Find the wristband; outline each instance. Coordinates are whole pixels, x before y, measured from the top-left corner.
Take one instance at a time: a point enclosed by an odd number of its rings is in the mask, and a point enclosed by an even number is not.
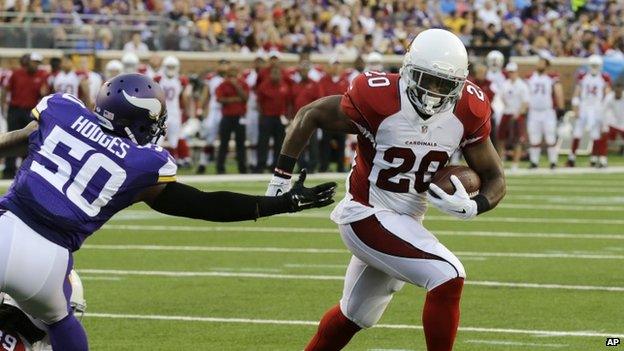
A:
[[[480,214],[487,211],[491,209],[491,206],[488,199],[483,195],[479,194],[472,198],[477,204],[477,214]]]
[[[274,171],[274,175],[281,178],[287,179],[291,179],[293,170],[296,163],[298,159],[282,154],[281,153],[277,161],[276,167]]]

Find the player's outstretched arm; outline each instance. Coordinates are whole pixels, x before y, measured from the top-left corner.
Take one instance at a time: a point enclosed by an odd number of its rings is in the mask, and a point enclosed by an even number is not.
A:
[[[506,185],[502,163],[489,137],[487,140],[478,144],[464,149],[463,154],[469,167],[473,169],[479,176],[481,180],[481,187],[478,195],[473,199],[477,202],[479,214],[495,207],[502,199],[505,195],[506,191]]]
[[[27,126],[22,129],[0,134],[0,157],[18,157],[27,155],[28,151],[29,135],[38,128],[38,122],[32,121]]]
[[[271,196],[275,196],[285,192],[289,189],[291,174],[299,156],[307,144],[310,137],[318,128],[327,131],[349,134],[357,134],[358,130],[351,120],[341,109],[340,105],[342,97],[340,94],[319,99],[305,106],[298,111],[287,131],[277,163],[274,175],[267,190],[266,195]]]
[[[282,213],[296,212],[311,208],[326,206],[334,202],[333,198],[335,194],[336,182],[325,183],[311,188],[303,186],[307,174],[303,170],[299,179],[290,191],[278,197],[256,196],[225,191],[211,192],[205,192],[184,184],[175,182],[156,186],[143,193],[137,201],[144,201],[154,210],[169,215],[220,222],[226,222],[250,220]]]

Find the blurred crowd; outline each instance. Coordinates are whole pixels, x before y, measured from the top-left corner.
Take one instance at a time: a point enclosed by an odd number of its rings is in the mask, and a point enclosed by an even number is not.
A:
[[[375,51],[385,54],[402,54],[412,38],[423,29],[434,27],[446,28],[456,33],[473,52],[485,53],[495,46],[509,57],[548,53],[554,56],[578,56],[587,57],[593,54],[624,56],[624,2],[611,0],[504,0],[500,1],[486,0],[441,1],[407,0],[273,0],[251,1],[196,0],[4,0],[3,5],[5,11],[14,11],[17,15],[5,18],[5,22],[29,21],[28,12],[41,15],[35,21],[71,26],[84,36],[93,40],[95,50],[122,49],[139,52],[161,50],[254,52],[260,49],[296,53],[307,51],[353,57]],[[55,39],[67,37],[62,26],[55,26],[54,31]],[[112,24],[122,23],[130,29],[121,35]],[[47,41],[33,40],[34,45],[54,45],[55,40]],[[51,32],[41,32],[43,37]]]

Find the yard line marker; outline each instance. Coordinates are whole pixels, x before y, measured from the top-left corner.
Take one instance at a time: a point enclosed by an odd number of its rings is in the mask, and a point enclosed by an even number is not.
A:
[[[210,317],[192,316],[158,315],[120,314],[109,313],[87,312],[84,316],[94,318],[128,319],[149,320],[176,321],[201,322],[224,323],[247,324],[263,324],[284,325],[307,326],[317,326],[319,321],[293,320],[258,319],[246,318],[230,318]],[[613,337],[624,336],[624,333],[605,333],[593,331],[563,331],[498,328],[468,327],[461,326],[458,329],[463,332],[518,334],[553,336],[594,337]],[[389,329],[421,330],[424,328],[420,325],[402,324],[378,324],[372,328]]]
[[[516,209],[539,210],[552,210],[571,211],[594,212],[624,212],[624,208],[621,206],[600,206],[596,205],[592,206],[572,205],[550,205],[527,203],[512,203],[504,202],[495,207],[498,209]]]
[[[81,280],[98,281],[119,281],[123,279],[122,277],[99,276],[81,276],[80,278]]]
[[[345,278],[341,275],[311,275],[254,273],[234,272],[212,271],[162,271],[140,270],[121,270],[89,269],[79,269],[79,273],[109,275],[119,275],[126,276],[130,275],[147,276],[172,277],[226,277],[249,278],[268,279],[291,280],[308,280],[331,281],[341,281]],[[494,287],[505,287],[524,288],[547,289],[576,290],[583,291],[607,291],[624,292],[624,287],[595,286],[577,285],[548,284],[530,283],[523,283],[488,281],[482,281],[468,280],[464,284],[471,285]]]
[[[336,235],[339,233],[337,228],[284,227],[224,226],[178,226],[156,225],[123,225],[107,224],[102,227],[103,230],[151,231],[159,232],[164,231],[190,232],[194,233],[201,232],[209,232],[214,233],[227,232],[264,233],[284,233],[331,234]],[[534,233],[491,231],[462,231],[440,230],[431,231],[436,235],[471,236],[486,237],[529,238],[579,239],[601,239],[624,240],[624,234],[615,234],[611,233],[607,234],[583,233],[576,234],[570,233]]]
[[[101,244],[86,244],[81,247],[85,249],[108,250],[137,251],[176,251],[199,252],[245,252],[268,253],[298,253],[321,254],[347,254],[350,252],[346,249],[306,248],[268,247],[250,247],[228,246],[185,246],[163,245],[123,245]],[[503,257],[526,258],[560,258],[583,259],[603,259],[624,260],[624,255],[606,255],[582,253],[572,253],[558,252],[554,253],[492,252],[458,251],[454,253],[461,257]],[[295,268],[329,266],[327,265],[290,265]]]
[[[620,225],[624,224],[624,219],[584,218],[561,218],[539,217],[518,217],[487,216],[478,218],[478,222],[514,223],[535,223],[539,224],[546,223],[571,224],[591,224],[614,225]],[[152,213],[147,212],[140,214],[125,214],[123,213],[116,216],[112,219],[113,222],[123,220],[154,219],[168,219],[166,217],[154,212]],[[287,218],[287,217],[329,220],[329,212],[302,212],[300,213],[284,214],[277,217]],[[462,220],[450,216],[442,215],[427,215],[424,219],[425,222],[458,222]]]
[[[526,346],[545,347],[558,348],[567,347],[569,344],[550,344],[538,343],[516,342],[512,341],[494,340],[469,339],[469,340],[462,341],[465,343],[478,344],[501,345],[510,346]]]

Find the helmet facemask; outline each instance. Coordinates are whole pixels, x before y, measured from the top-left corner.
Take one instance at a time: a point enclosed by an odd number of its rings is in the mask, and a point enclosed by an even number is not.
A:
[[[418,111],[428,116],[450,109],[458,99],[463,88],[466,79],[462,77],[453,76],[431,70],[413,65],[407,65],[402,68],[401,73],[402,78],[407,82],[407,95]]]

